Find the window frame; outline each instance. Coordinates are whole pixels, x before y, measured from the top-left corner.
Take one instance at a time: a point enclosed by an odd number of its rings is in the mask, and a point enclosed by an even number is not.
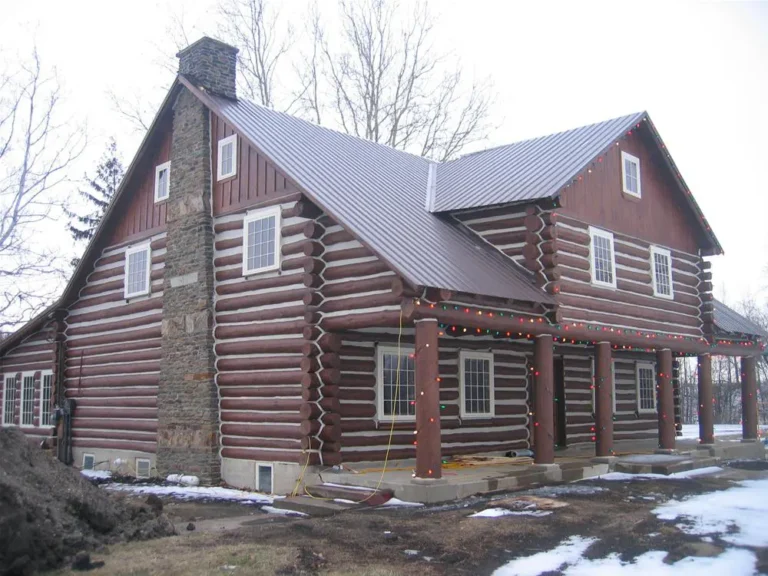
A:
[[[156,166],[155,170],[154,193],[154,202],[157,203],[163,202],[168,200],[170,196],[170,178],[171,160],[163,163]],[[159,175],[163,170],[167,170],[168,174],[167,179],[167,194],[163,197],[159,197]]]
[[[281,265],[281,207],[279,205],[257,210],[247,213],[243,221],[243,226],[242,233],[243,237],[242,244],[242,272],[243,276],[250,276],[279,269]],[[273,264],[265,267],[252,269],[248,269],[248,227],[251,222],[271,217],[275,216],[275,256]]]
[[[95,470],[96,465],[95,454],[89,453],[84,453],[83,452],[81,469],[84,470]],[[90,468],[86,468],[85,464],[86,458],[91,458],[93,462],[92,463],[92,467]]]
[[[218,141],[217,146],[217,181],[235,177],[237,173],[238,143],[237,134],[233,134]],[[222,159],[222,149],[230,143],[232,144],[232,172],[227,174],[222,173],[223,164]]]
[[[34,422],[35,412],[34,404],[35,382],[35,371],[27,371],[22,373],[21,380],[20,414],[19,415],[19,426],[23,428],[34,428],[35,426]],[[24,403],[25,389],[25,380],[31,379],[31,393],[32,397],[31,402],[31,410],[29,414],[31,417],[31,423],[27,424],[24,423],[25,409]]]
[[[638,199],[642,197],[641,175],[640,166],[640,159],[637,157],[622,150],[621,155],[622,181],[622,188],[624,193]],[[637,191],[635,192],[628,189],[627,182],[626,161],[628,161],[636,166],[637,172]]]
[[[39,423],[39,427],[53,427],[53,411],[50,407],[50,403],[53,397],[53,370],[46,370],[41,372],[40,381],[40,390]],[[44,408],[45,404],[44,399],[45,379],[46,375],[51,377],[50,391],[50,395],[48,399],[48,424],[44,423],[44,414],[45,416]]]
[[[415,348],[410,346],[394,346],[378,345],[376,353],[376,396],[377,420],[385,422],[415,422],[416,418],[415,413],[412,415],[386,415],[384,412],[384,368],[383,355],[388,354],[406,356],[415,355]],[[416,385],[414,377],[414,398]]]
[[[124,276],[124,299],[127,300],[142,296],[148,296],[151,292],[151,279],[152,255],[151,244],[148,242],[129,247],[125,249]],[[129,256],[142,251],[147,251],[146,268],[146,285],[144,289],[140,291],[132,293],[128,293],[129,285]]]
[[[674,292],[672,272],[672,256],[670,250],[653,244],[650,249],[650,260],[652,275],[652,280],[654,296],[657,297],[672,300],[674,299]],[[668,279],[670,294],[664,294],[658,291],[658,281],[655,258],[657,254],[659,255],[666,256],[668,263],[668,268],[669,272]]]
[[[3,374],[3,385],[2,408],[2,414],[0,414],[0,423],[4,426],[16,426],[15,419],[15,407],[17,388],[17,373],[11,374]],[[5,417],[6,413],[7,393],[9,389],[7,382],[8,378],[13,380],[13,388],[14,393],[13,402],[13,407],[11,411],[11,421],[6,423]]]
[[[274,494],[274,466],[270,463],[262,463],[256,462],[256,481],[255,483],[257,491],[262,492],[268,494]],[[270,472],[270,492],[263,491],[260,482],[260,472],[262,468],[269,468]]]
[[[589,255],[590,268],[591,284],[602,287],[617,288],[616,259],[615,245],[613,233],[596,227],[589,226],[590,244],[590,257]],[[595,237],[600,237],[609,240],[611,252],[611,265],[612,281],[611,283],[596,279],[596,267],[595,262],[596,252],[594,247],[595,241]]]
[[[146,479],[151,478],[151,474],[152,464],[151,459],[147,458],[136,457],[134,462],[135,470],[135,474],[137,479]],[[139,475],[139,462],[144,462],[147,464],[148,472],[147,476]]]
[[[495,417],[494,353],[490,352],[480,352],[460,350],[459,355],[459,387],[460,415],[461,419],[485,419]],[[465,366],[464,364],[466,359],[475,359],[489,362],[489,405],[490,411],[482,413],[470,413],[466,412]]]
[[[657,412],[656,367],[653,362],[645,361],[640,361],[636,363],[635,371],[636,383],[636,405],[638,414],[656,414]],[[650,369],[652,372],[652,384],[651,388],[653,401],[653,408],[647,409],[642,408],[641,402],[640,381],[640,369]]]

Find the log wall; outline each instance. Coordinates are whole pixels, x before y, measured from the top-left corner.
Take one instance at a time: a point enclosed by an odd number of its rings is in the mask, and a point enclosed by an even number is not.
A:
[[[105,248],[80,291],[78,299],[69,306],[65,332],[67,343],[65,382],[67,396],[76,400],[77,405],[73,419],[72,444],[75,448],[109,449],[153,453],[156,449],[157,417],[157,395],[160,369],[163,274],[166,241],[164,232],[151,237],[151,294],[124,300],[124,273],[126,245]]]
[[[490,244],[518,263],[523,264],[524,258],[523,252],[527,238],[526,218],[527,214],[524,206],[515,206],[468,211],[453,216],[460,222]]]

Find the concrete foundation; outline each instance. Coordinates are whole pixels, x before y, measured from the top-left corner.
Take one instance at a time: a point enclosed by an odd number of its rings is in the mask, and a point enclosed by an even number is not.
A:
[[[272,470],[272,493],[282,495],[290,494],[294,489],[297,481],[302,472],[303,466],[294,463],[274,462],[264,462],[226,458],[222,458],[221,465],[221,475],[224,482],[232,487],[249,490],[259,490],[258,481],[258,474],[259,466],[270,466]],[[310,467],[305,471],[304,478],[305,483],[310,485],[319,483],[316,467]]]
[[[150,468],[152,476],[157,476],[156,461],[155,454],[125,450],[81,448],[73,447],[73,466],[79,469],[83,467],[83,455],[89,454],[94,456],[94,468],[98,470],[109,470],[127,475],[135,475],[136,471],[136,459],[145,459],[150,460]],[[115,464],[116,460],[121,463]]]

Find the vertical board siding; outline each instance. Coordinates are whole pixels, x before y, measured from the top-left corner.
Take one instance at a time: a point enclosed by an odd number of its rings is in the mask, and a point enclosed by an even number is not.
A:
[[[165,255],[165,232],[151,237],[151,290],[149,295],[124,300],[124,286],[125,246],[105,248],[79,293],[79,298],[69,307],[66,327],[67,347],[65,375],[66,395],[77,403],[72,426],[73,447],[82,448],[122,449],[150,453],[156,452],[157,412],[157,394],[160,372],[163,274]]]
[[[236,176],[217,181],[218,149],[218,141],[234,134],[233,127],[211,112],[211,138],[213,193],[213,205],[214,217],[242,209],[297,192],[296,187],[241,136],[237,136]]]

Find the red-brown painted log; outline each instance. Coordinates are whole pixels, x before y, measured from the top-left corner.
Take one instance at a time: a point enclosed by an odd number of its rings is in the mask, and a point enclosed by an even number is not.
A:
[[[611,346],[609,342],[598,342],[595,346],[595,379],[593,383],[595,387],[595,442],[596,456],[603,457],[612,455],[613,449],[613,378],[611,366]]]
[[[368,262],[342,265],[333,267],[326,269],[324,276],[325,280],[329,281],[367,276],[384,273],[390,271],[386,263],[379,261]]]
[[[741,362],[741,386],[742,408],[742,428],[743,440],[757,440],[758,418],[758,409],[757,398],[758,394],[756,374],[756,357],[742,357]]]
[[[134,431],[157,432],[157,422],[153,420],[129,419],[103,419],[87,418],[81,417],[76,414],[72,421],[72,428],[78,430],[90,429],[95,430],[115,430]]]
[[[658,413],[659,447],[662,449],[671,450],[675,448],[675,437],[676,435],[674,413],[674,394],[672,386],[672,354],[670,348],[664,348],[657,351],[657,372],[658,394]]]
[[[65,390],[66,397],[89,398],[104,398],[104,399],[116,397],[143,397],[156,398],[157,394],[157,386],[133,388],[120,388],[116,389],[110,388],[90,389],[69,389]]]
[[[88,366],[93,366],[105,364],[135,362],[154,360],[161,360],[162,353],[159,348],[127,352],[124,354],[110,354],[94,356],[90,356],[91,350],[88,350],[89,354],[81,357],[80,355],[68,358],[65,363],[67,367]],[[52,359],[49,353],[44,360],[55,361],[55,358]]]
[[[323,253],[323,259],[326,263],[330,263],[339,261],[356,259],[370,257],[374,255],[367,247],[356,247],[354,248],[349,248],[337,250],[327,251]]]
[[[110,376],[109,378],[97,377],[88,377],[68,378],[66,384],[70,390],[76,391],[81,388],[125,387],[140,386],[156,386],[159,382],[159,373],[154,374],[138,374],[122,376]],[[74,394],[75,398],[78,395]]]
[[[237,283],[221,285],[216,287],[217,294],[222,295],[240,294],[246,292],[265,290],[300,284],[301,282],[301,275],[296,275],[291,274],[287,275],[281,275],[268,278],[258,278]]]
[[[222,401],[221,408],[232,409],[240,409],[245,407],[238,404],[238,399],[245,398],[257,398],[292,397],[297,398],[301,395],[302,389],[298,383],[281,386],[272,386],[238,387],[234,388],[230,387],[222,387],[219,394],[223,398],[231,398],[232,400]]]
[[[323,397],[332,398],[339,398],[341,389],[340,385],[325,384],[320,388],[302,388],[301,397],[306,402],[317,402],[321,397],[322,392]],[[338,407],[333,410],[338,412]]]
[[[266,324],[257,324],[228,326],[224,325],[215,327],[215,337],[219,339],[236,338],[241,338],[272,335],[297,334],[302,333],[303,329],[306,325],[302,318],[301,320],[285,321]]]
[[[304,464],[308,457],[299,451],[271,450],[243,448],[223,447],[221,453],[223,457],[228,458],[256,461],[277,462],[290,462]],[[310,462],[311,465],[319,463],[319,461]]]
[[[245,437],[282,438],[287,438],[299,440],[301,437],[300,426],[292,425],[277,425],[274,423],[268,425],[250,424],[236,424],[224,423],[221,427],[221,431],[223,435],[241,436]]]
[[[296,354],[297,355],[245,358],[219,358],[216,364],[219,371],[236,371],[251,370],[255,371],[266,370],[295,369],[300,367],[302,355]]]
[[[299,369],[288,371],[264,372],[232,373],[221,373],[217,375],[217,383],[221,386],[262,386],[285,385],[300,383],[303,375]]]
[[[416,407],[416,429],[419,433],[416,437],[416,478],[425,479],[438,479],[442,477],[441,435],[440,428],[439,371],[438,326],[436,319],[424,319],[416,322],[415,341],[415,379]]]
[[[233,355],[278,353],[301,354],[305,341],[300,338],[287,338],[285,339],[280,339],[238,342],[226,342],[216,344],[215,349],[216,354],[220,356]]]
[[[87,334],[95,334],[151,325],[151,324],[158,323],[162,320],[162,313],[154,314],[141,317],[122,320],[108,323],[85,326],[70,326],[67,330],[67,336],[73,336]]]
[[[236,437],[232,436],[222,435],[220,444],[224,447],[240,447],[266,449],[299,449],[301,445],[300,439],[269,438]]]
[[[700,443],[709,445],[714,444],[714,415],[711,358],[711,354],[703,354],[698,357],[698,406],[699,428],[699,437]]]
[[[594,311],[625,316],[632,316],[640,318],[695,328],[699,326],[698,312],[696,308],[672,304],[667,301],[663,304],[664,310],[657,310],[641,305],[635,305],[641,298],[622,294],[618,292],[612,293],[612,300],[586,299],[579,297],[570,296],[572,287],[566,287],[563,281],[560,303],[567,306],[586,308]],[[584,292],[591,292],[590,287],[585,287]],[[627,324],[631,321],[625,320],[623,323]]]
[[[466,224],[469,228],[477,232],[483,232],[495,230],[506,230],[525,227],[526,216],[512,216],[512,217],[488,221]]]
[[[335,244],[354,241],[355,237],[346,230],[342,229],[329,233],[322,237],[323,244],[327,246],[331,246]]]

